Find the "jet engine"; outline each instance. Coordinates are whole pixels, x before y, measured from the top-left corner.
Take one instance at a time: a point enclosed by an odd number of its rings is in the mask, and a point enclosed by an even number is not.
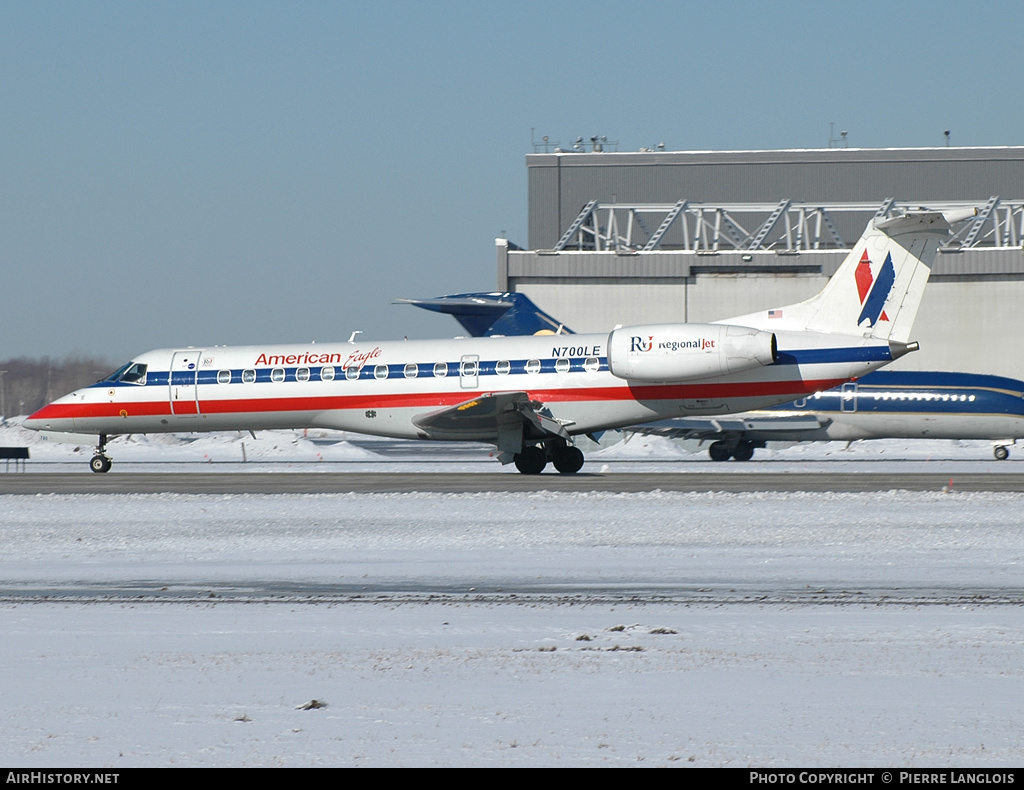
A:
[[[772,364],[777,358],[776,336],[772,333],[743,326],[720,324],[655,324],[619,328],[610,332],[607,348],[608,367],[612,374],[622,379],[650,382],[672,382],[721,376]]]

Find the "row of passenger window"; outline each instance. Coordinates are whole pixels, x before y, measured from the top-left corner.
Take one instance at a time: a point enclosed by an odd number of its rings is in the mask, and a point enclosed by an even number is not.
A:
[[[432,369],[433,378],[443,378],[448,376],[450,368],[459,375],[472,377],[480,374],[480,364],[474,361],[464,361],[457,366],[442,362],[435,363]],[[405,379],[416,379],[420,373],[420,367],[415,362],[404,365],[403,372]],[[338,373],[333,366],[325,366],[319,369],[319,378],[323,381],[333,381]],[[378,365],[373,368],[373,378],[380,380],[390,378],[390,369],[388,365]],[[600,368],[600,360],[595,357],[589,357],[584,360],[583,369],[588,372],[597,372]],[[536,374],[540,372],[542,367],[540,359],[531,359],[526,362],[524,368],[526,373]],[[499,361],[494,364],[494,372],[498,375],[507,375],[511,373],[511,363],[507,361]],[[558,374],[570,371],[571,363],[568,358],[560,358],[555,361],[554,369]],[[311,369],[302,367],[295,370],[294,379],[300,382],[309,381],[312,377]],[[342,373],[346,379],[353,380],[360,378],[362,368],[354,367],[342,368]],[[241,372],[241,383],[254,383],[258,377],[255,369],[246,369]],[[286,374],[285,368],[273,368],[270,373],[270,381],[285,382]],[[217,375],[217,384],[228,384],[232,382],[232,370],[220,370]]]
[[[843,400],[851,401],[856,397],[873,400],[884,401],[912,401],[973,402],[977,399],[975,394],[924,393],[890,392],[874,392],[862,388],[856,391],[852,389],[843,390],[840,394]],[[813,397],[818,400],[829,393],[815,392]],[[805,405],[807,399],[803,398],[794,404],[801,407]]]
[[[861,393],[862,398],[865,396],[872,397],[876,400],[923,401],[955,401],[964,402],[969,401],[973,402],[976,398],[974,394],[969,395],[965,394],[933,393]]]

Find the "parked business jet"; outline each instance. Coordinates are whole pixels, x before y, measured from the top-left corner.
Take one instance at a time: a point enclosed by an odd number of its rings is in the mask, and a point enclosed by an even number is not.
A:
[[[514,463],[521,474],[539,474],[550,460],[560,473],[575,473],[585,461],[572,436],[681,415],[715,415],[765,408],[828,389],[876,369],[918,347],[909,336],[938,246],[948,235],[950,224],[970,215],[920,211],[872,221],[851,253],[819,294],[807,301],[710,324],[657,324],[615,328],[612,333],[346,344],[193,348],[150,351],[134,359],[102,381],[52,402],[24,421],[27,428],[99,437],[90,466],[97,473],[111,469],[105,446],[111,435],[159,432],[326,428],[401,438],[484,441],[495,445],[502,463]]]
[[[959,373],[878,371],[857,380],[774,408],[715,418],[682,417],[634,427],[635,432],[709,441],[708,453],[713,461],[750,460],[756,448],[766,447],[766,442],[843,441],[894,438],[965,439],[990,439],[996,460],[1009,458],[1008,447],[1024,436],[1024,381],[995,376]]]

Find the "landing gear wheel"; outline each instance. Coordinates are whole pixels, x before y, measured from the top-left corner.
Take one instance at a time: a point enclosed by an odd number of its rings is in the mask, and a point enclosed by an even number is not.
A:
[[[732,449],[729,445],[722,441],[716,441],[709,446],[708,450],[711,460],[718,462],[728,461],[732,454]]]
[[[540,474],[546,465],[546,457],[543,449],[536,446],[524,447],[522,451],[514,455],[514,463],[518,471],[523,474],[533,475]]]
[[[90,464],[91,471],[95,473],[105,473],[109,471],[112,465],[111,460],[105,456],[97,454],[91,459]]]
[[[1008,449],[1004,446],[996,446],[994,449],[994,455],[995,459],[1000,461],[1005,460],[1009,457],[1009,453]]]
[[[561,448],[556,452],[552,454],[552,463],[558,472],[564,474],[573,474],[579,471],[583,466],[585,461],[584,454],[576,447],[565,446]]]
[[[754,454],[754,444],[748,441],[742,441],[737,444],[732,453],[734,459],[743,462],[751,460]]]

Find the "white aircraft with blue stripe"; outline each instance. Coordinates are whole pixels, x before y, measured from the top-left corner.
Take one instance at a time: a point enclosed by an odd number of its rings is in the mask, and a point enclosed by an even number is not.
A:
[[[909,337],[938,246],[949,235],[950,224],[969,215],[918,211],[871,222],[849,256],[819,294],[804,302],[709,324],[657,324],[615,328],[611,333],[509,337],[477,337],[421,341],[163,349],[141,354],[107,378],[48,404],[25,420],[25,428],[98,438],[92,471],[105,472],[112,466],[105,447],[110,436],[137,433],[322,428],[409,439],[483,441],[495,445],[499,459],[526,474],[540,474],[549,460],[560,473],[575,473],[585,461],[572,437],[675,416],[728,414],[773,406],[834,387],[878,368],[918,347]]]
[[[828,391],[818,392],[781,406],[722,417],[669,419],[630,428],[633,432],[709,442],[708,453],[713,461],[750,461],[756,448],[764,448],[767,442],[854,441],[873,439],[981,439],[991,441],[995,459],[1004,460],[1010,456],[1008,447],[1024,436],[1024,381],[999,376],[948,372],[881,370]]]

